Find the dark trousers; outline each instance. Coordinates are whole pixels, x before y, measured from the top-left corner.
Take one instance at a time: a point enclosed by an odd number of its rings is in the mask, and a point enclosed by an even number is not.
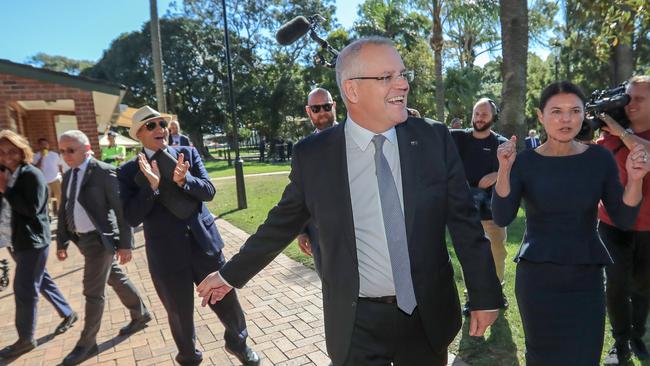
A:
[[[129,310],[132,319],[138,319],[146,314],[147,310],[136,288],[119,266],[114,256],[114,251],[106,248],[102,243],[98,233],[81,236],[77,243],[80,251],[84,257],[83,293],[85,298],[85,314],[84,327],[78,342],[78,346],[89,347],[96,343],[96,339],[100,326],[105,304],[105,290],[107,282],[113,289],[124,306]]]
[[[398,309],[396,304],[387,304],[375,302],[360,298],[358,302],[356,316],[349,353],[343,366],[387,366],[391,365],[396,366],[442,366],[447,365],[447,349],[439,350],[434,350],[429,343],[423,327],[418,308],[417,307],[412,315],[408,315]]]
[[[152,272],[152,279],[157,293],[167,312],[172,335],[179,351],[177,358],[178,363],[196,361],[202,359],[202,353],[195,348],[196,335],[193,318],[195,293],[194,284],[198,285],[207,275],[220,269],[225,263],[225,258],[221,252],[212,256],[205,254],[192,237],[188,234],[188,244],[192,249],[192,258],[188,265],[177,271],[162,273]],[[227,347],[235,351],[243,351],[246,346],[246,340],[248,336],[244,314],[234,289],[228,293],[222,300],[210,306],[225,327],[224,341]]]
[[[625,342],[633,338],[642,338],[646,330],[645,326],[650,306],[650,231],[623,231],[613,226],[600,222],[599,227],[599,234],[606,245],[615,263],[606,267],[607,280],[606,285],[607,309],[612,329],[613,338],[618,342]]]
[[[49,247],[17,251],[12,252],[12,256],[16,262],[16,268],[13,287],[16,307],[15,316],[15,325],[17,329],[18,335],[21,340],[33,340],[35,331],[37,316],[38,296],[40,292],[46,300],[52,304],[60,317],[66,317],[72,314],[72,310],[56,285],[46,270],[46,264],[49,252]]]

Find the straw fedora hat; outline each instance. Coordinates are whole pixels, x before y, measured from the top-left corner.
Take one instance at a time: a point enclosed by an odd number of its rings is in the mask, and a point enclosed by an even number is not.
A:
[[[173,118],[170,116],[166,116],[162,115],[154,109],[148,106],[143,106],[134,113],[132,119],[132,123],[129,132],[130,137],[138,141],[137,133],[144,124],[153,119],[162,118],[166,120],[169,124]]]

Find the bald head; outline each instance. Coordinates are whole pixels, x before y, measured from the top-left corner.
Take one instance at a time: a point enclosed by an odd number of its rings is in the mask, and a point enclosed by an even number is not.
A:
[[[321,88],[315,88],[309,93],[306,107],[306,111],[312,123],[317,130],[321,131],[330,127],[333,125],[336,119],[336,104],[328,90]]]

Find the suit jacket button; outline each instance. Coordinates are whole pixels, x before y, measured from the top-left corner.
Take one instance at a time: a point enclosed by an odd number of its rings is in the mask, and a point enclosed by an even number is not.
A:
[[[352,307],[356,307],[357,303],[356,301],[353,301],[351,305]]]

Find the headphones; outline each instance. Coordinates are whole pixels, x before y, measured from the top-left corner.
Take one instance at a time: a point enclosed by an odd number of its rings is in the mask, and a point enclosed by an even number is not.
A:
[[[497,105],[492,99],[488,98],[484,98],[484,100],[488,102],[490,104],[492,111],[493,116],[492,121],[493,124],[497,123],[499,119],[499,116],[500,110]]]

